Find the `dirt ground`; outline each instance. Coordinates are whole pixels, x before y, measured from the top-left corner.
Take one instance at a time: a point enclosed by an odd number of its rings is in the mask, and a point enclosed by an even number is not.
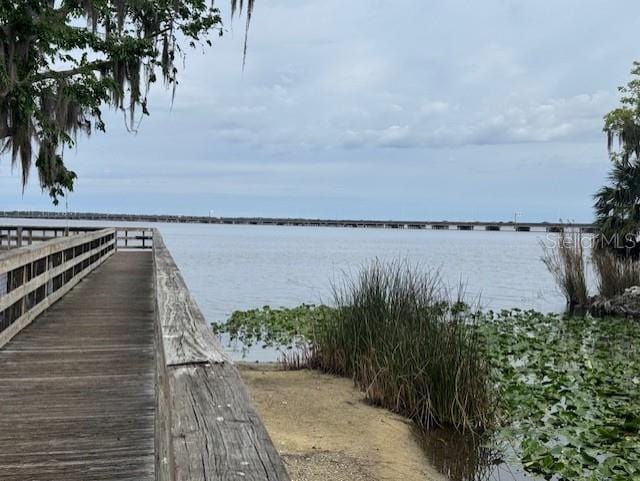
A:
[[[276,446],[283,457],[292,481],[441,481],[446,479],[429,466],[424,453],[414,436],[411,422],[386,410],[368,405],[350,380],[322,374],[312,371],[283,371],[272,365],[256,365],[242,364],[240,369],[255,406]]]

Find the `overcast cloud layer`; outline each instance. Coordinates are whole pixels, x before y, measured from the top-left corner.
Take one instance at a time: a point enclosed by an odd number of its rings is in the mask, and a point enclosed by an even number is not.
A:
[[[617,86],[627,82],[632,61],[640,58],[640,48],[634,38],[640,24],[638,1],[619,0],[614,8],[600,0],[527,1],[505,0],[428,2],[423,0],[257,0],[246,71],[241,70],[243,33],[240,22],[208,52],[190,51],[172,109],[168,92],[153,92],[150,118],[145,119],[137,136],[126,132],[121,114],[109,115],[108,133],[80,140],[78,149],[65,157],[80,176],[68,210],[85,211],[232,215],[426,219],[509,219],[517,209],[525,220],[592,219],[591,195],[604,181],[609,168],[601,117],[617,104]],[[0,209],[49,209],[51,203],[39,190],[35,177],[22,197],[18,171],[11,172],[9,158],[0,160]]]

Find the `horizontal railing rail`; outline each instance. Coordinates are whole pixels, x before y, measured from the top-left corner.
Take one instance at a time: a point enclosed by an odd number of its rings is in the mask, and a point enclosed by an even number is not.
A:
[[[223,480],[241,479],[252,480],[290,481],[284,465],[259,417],[252,406],[237,368],[226,355],[191,295],[176,265],[159,232],[154,230],[153,248],[156,301],[156,356],[157,364],[156,381],[157,399],[156,422],[156,479],[162,481]]]
[[[116,250],[116,229],[110,228],[55,239],[11,250],[0,254],[0,348],[4,345],[49,306],[57,301],[90,272],[112,255]]]
[[[51,240],[63,237],[70,237],[75,235],[98,231],[104,229],[104,227],[53,226],[4,226],[0,225],[0,250],[8,250]],[[116,239],[118,248],[127,250],[132,249],[151,249],[153,240],[153,230],[146,227],[119,227],[115,227],[117,236]]]
[[[128,227],[116,227],[118,237],[118,248],[127,250],[130,249],[141,249],[143,250],[152,249],[154,236],[153,235],[153,229],[148,228]]]

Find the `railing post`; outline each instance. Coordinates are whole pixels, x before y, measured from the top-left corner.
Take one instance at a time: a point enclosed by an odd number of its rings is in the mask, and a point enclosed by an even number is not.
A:
[[[28,308],[27,302],[28,296],[28,294],[21,298],[21,311],[20,315],[22,316],[23,315],[27,312]],[[21,285],[27,284],[28,280],[27,282],[28,275],[27,277],[28,264],[23,266],[22,271],[22,276]]]
[[[23,228],[21,227],[17,227],[16,230],[16,243],[17,247],[21,247],[22,246],[22,242]]]

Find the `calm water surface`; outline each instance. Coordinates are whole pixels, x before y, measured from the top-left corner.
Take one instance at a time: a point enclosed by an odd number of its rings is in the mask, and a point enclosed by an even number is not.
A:
[[[151,224],[159,228],[187,283],[209,322],[225,321],[234,310],[255,308],[267,305],[274,307],[292,307],[300,304],[331,302],[330,283],[353,273],[372,259],[407,259],[428,269],[439,269],[445,281],[452,286],[464,282],[470,299],[478,300],[484,309],[518,308],[560,312],[564,307],[564,301],[541,261],[541,242],[547,240],[547,233],[438,231],[262,226],[195,225],[187,224]],[[4,224],[52,225],[53,221],[1,219]],[[248,360],[271,360],[274,354],[257,349],[249,353]],[[72,221],[68,225],[109,225],[104,222]],[[239,357],[237,348],[233,354]]]
[[[498,309],[516,307],[550,311],[562,310],[565,303],[540,259],[542,251],[540,243],[547,240],[547,233],[485,232],[334,228],[318,227],[252,226],[169,224],[139,224],[129,223],[125,225],[158,227],[200,306],[209,321],[224,321],[233,310],[260,307],[264,305],[291,307],[303,303],[317,303],[330,300],[330,285],[332,280],[338,280],[346,273],[353,273],[373,258],[388,259],[406,258],[429,269],[440,269],[445,280],[452,285],[464,282],[471,297],[479,298],[484,309]],[[39,225],[66,224],[66,222],[2,219],[1,223]],[[110,225],[106,222],[71,221],[68,225]]]
[[[463,280],[471,297],[479,298],[483,307],[495,309],[516,307],[555,311],[563,309],[564,302],[541,261],[541,242],[547,234],[528,233],[396,230],[254,226],[162,225],[161,230],[166,242],[206,315],[212,321],[225,320],[233,310],[257,307],[265,305],[290,307],[303,303],[317,303],[330,300],[330,285],[332,280],[338,280],[346,273],[353,273],[373,258],[390,259],[406,258],[427,268],[440,269],[445,280],[453,286]]]

